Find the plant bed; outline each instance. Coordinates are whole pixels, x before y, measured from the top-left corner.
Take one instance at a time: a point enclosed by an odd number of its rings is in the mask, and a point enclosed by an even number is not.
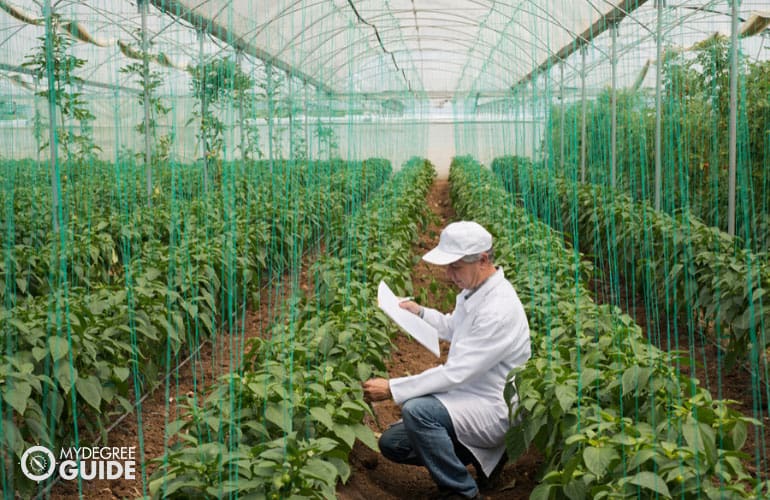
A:
[[[454,205],[463,216],[476,219],[496,235],[498,262],[512,271],[512,279],[526,308],[533,338],[533,357],[524,367],[511,373],[517,391],[508,390],[508,400],[518,393],[520,403],[514,417],[522,418],[521,424],[512,428],[507,438],[509,457],[517,458],[533,443],[545,456],[540,485],[532,493],[531,498],[624,498],[628,497],[697,498],[763,498],[768,492],[768,483],[748,474],[741,460],[747,457],[741,452],[751,425],[762,425],[732,409],[729,401],[713,400],[710,393],[676,367],[688,358],[682,353],[661,351],[646,340],[633,320],[614,307],[596,305],[585,288],[579,253],[564,247],[561,236],[516,206],[491,172],[470,158],[457,158],[451,174]]]
[[[604,253],[644,296],[649,308],[658,308],[674,320],[681,318],[691,324],[700,321],[717,325],[720,331],[716,333],[727,352],[725,363],[728,368],[738,360],[748,358],[753,366],[767,368],[764,352],[770,344],[765,332],[770,322],[770,306],[765,296],[770,286],[770,261],[764,256],[739,247],[740,241],[704,223],[686,212],[674,216],[655,210],[647,203],[634,201],[627,194],[599,185],[575,183],[538,168],[527,159],[515,157],[500,157],[493,162],[493,170],[500,176],[508,190],[518,198],[528,210],[571,237],[575,246],[598,255]]]
[[[262,195],[257,187],[244,184],[243,201],[236,207],[225,199],[216,204],[214,197],[188,205],[189,211],[179,212],[174,203],[156,209],[166,216],[153,220],[154,211],[138,212],[149,225],[129,224],[120,227],[122,268],[126,286],[95,284],[86,287],[71,286],[66,280],[60,281],[55,293],[28,297],[0,313],[0,327],[14,346],[2,355],[0,378],[3,382],[2,451],[6,483],[12,490],[31,491],[36,487],[18,476],[14,465],[25,449],[35,443],[55,448],[66,443],[80,444],[83,437],[102,432],[116,406],[131,412],[131,395],[137,399],[154,387],[161,369],[170,370],[187,345],[193,350],[201,342],[234,325],[255,287],[276,269],[285,268],[305,245],[340,227],[347,212],[353,212],[382,181],[390,165],[375,160],[366,175],[366,164],[350,164],[354,171],[341,169],[326,179],[326,190],[315,191],[320,179],[309,180],[318,174],[301,168],[272,178],[277,183]],[[146,228],[165,227],[170,241],[144,236]],[[282,232],[271,224],[301,224],[304,228],[300,234]],[[212,226],[219,228],[216,239],[208,232]],[[305,196],[306,189],[312,189],[312,196]],[[293,184],[302,176],[304,184]]]
[[[188,406],[189,416],[174,423],[169,431],[182,441],[159,460],[163,463],[149,484],[153,496],[168,498],[214,498],[231,493],[271,498],[302,497],[333,498],[337,479],[346,480],[350,472],[347,457],[356,439],[376,448],[374,436],[361,421],[370,410],[362,398],[361,381],[384,369],[382,357],[390,345],[388,335],[394,328],[374,304],[376,284],[384,277],[398,293],[409,293],[405,276],[411,260],[404,249],[415,236],[421,220],[421,199],[434,174],[429,163],[417,159],[406,165],[350,223],[342,237],[327,244],[327,256],[314,265],[315,286],[311,297],[298,296],[286,303],[284,320],[273,325],[267,338],[254,340],[248,351],[245,372],[226,375],[202,403]]]

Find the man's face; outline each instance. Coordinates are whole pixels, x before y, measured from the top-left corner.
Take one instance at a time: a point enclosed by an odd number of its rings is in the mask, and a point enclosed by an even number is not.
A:
[[[470,289],[477,285],[478,277],[480,273],[481,261],[473,262],[470,263],[459,260],[446,266],[448,278],[458,287],[464,289]]]

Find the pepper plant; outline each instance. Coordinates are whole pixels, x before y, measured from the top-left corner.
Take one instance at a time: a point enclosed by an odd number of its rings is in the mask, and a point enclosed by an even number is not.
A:
[[[511,417],[514,424],[506,436],[509,459],[517,459],[533,444],[545,455],[539,484],[530,495],[532,499],[635,498],[764,498],[768,493],[768,484],[745,471],[743,447],[749,427],[763,424],[731,408],[732,401],[713,400],[709,392],[679,369],[688,358],[686,353],[662,351],[650,343],[630,317],[611,305],[595,305],[582,279],[589,274],[578,253],[566,246],[562,236],[515,205],[494,175],[472,159],[465,156],[454,160],[450,174],[453,203],[461,216],[479,221],[495,236],[497,261],[509,272],[526,309],[532,337],[533,357],[523,366],[511,372],[505,394],[506,401],[518,403]]]
[[[191,417],[180,420],[171,428],[181,439],[165,455],[151,483],[152,497],[175,498],[217,498],[237,488],[240,495],[251,495],[260,498],[334,498],[337,479],[346,481],[351,471],[346,459],[357,439],[376,449],[373,432],[361,422],[372,411],[363,399],[360,382],[385,370],[384,357],[390,346],[389,334],[395,330],[391,322],[375,306],[377,282],[385,278],[397,293],[411,293],[409,244],[418,237],[418,228],[425,224],[423,200],[434,174],[431,164],[415,158],[341,227],[340,232],[328,240],[325,255],[310,269],[316,284],[312,295],[294,297],[285,304],[283,318],[271,327],[266,337],[252,340],[247,351],[245,371],[224,376],[202,404],[191,405]]]

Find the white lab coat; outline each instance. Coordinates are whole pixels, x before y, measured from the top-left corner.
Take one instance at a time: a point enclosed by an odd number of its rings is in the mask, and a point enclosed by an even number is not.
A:
[[[440,337],[451,342],[446,363],[413,376],[390,379],[390,388],[394,399],[399,405],[412,398],[433,394],[446,407],[451,418],[458,440],[470,450],[479,462],[488,477],[505,452],[504,437],[509,425],[509,410],[502,395],[507,375],[512,369],[525,363],[530,358],[530,337],[528,324],[523,307],[512,285],[505,278],[502,269],[498,268],[496,273],[489,278],[466,300],[467,289],[457,295],[455,310],[450,314],[444,314],[434,309],[424,308],[424,320],[436,328]]]

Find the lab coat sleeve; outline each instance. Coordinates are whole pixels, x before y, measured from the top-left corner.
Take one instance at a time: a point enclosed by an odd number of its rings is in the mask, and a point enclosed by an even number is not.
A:
[[[452,313],[445,314],[435,309],[423,307],[423,320],[433,327],[437,330],[439,338],[449,341],[452,341]]]
[[[455,340],[453,347],[455,351],[446,364],[435,367],[413,376],[390,379],[390,389],[396,403],[401,404],[410,399],[431,394],[447,392],[483,374],[517,349],[526,347],[517,341],[518,331],[523,326],[510,315],[481,314],[476,320],[468,333]]]

